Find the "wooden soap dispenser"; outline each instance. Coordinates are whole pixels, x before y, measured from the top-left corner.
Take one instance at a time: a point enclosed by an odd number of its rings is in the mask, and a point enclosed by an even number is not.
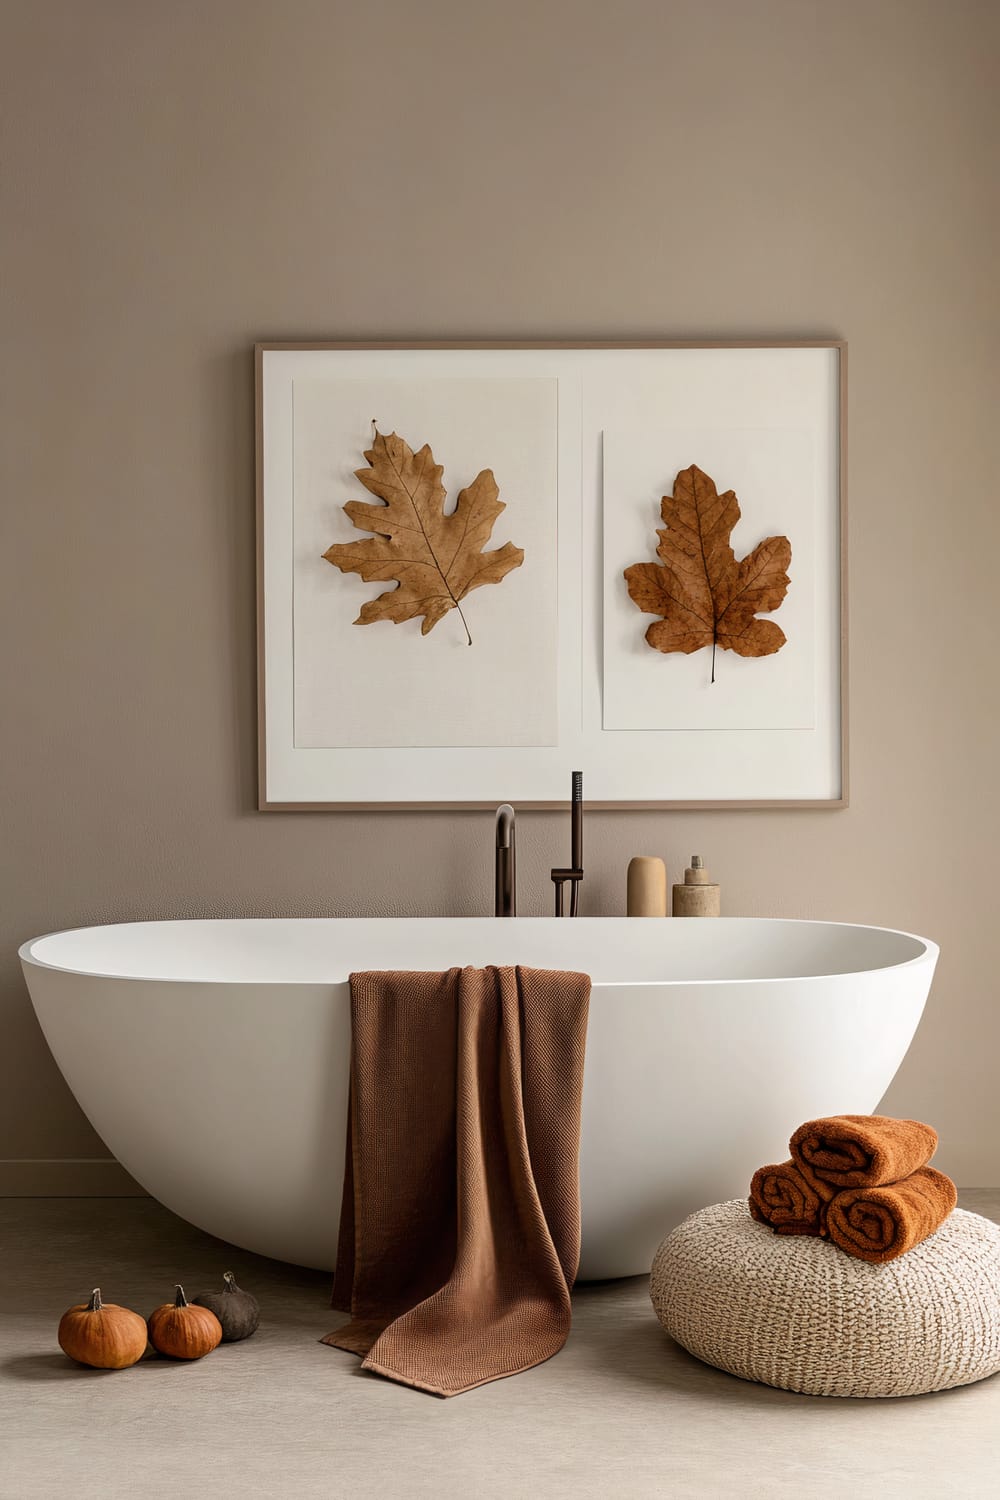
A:
[[[701,855],[692,855],[690,866],[685,871],[683,884],[674,884],[672,908],[674,917],[719,917],[721,912],[720,885],[710,881],[709,872],[705,869]]]

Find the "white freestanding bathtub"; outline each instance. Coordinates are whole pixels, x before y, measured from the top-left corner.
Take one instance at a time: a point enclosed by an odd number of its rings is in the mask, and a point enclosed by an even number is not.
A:
[[[827,1113],[872,1113],[893,1077],[919,1022],[937,960],[935,943],[887,929],[816,922],[754,919],[432,919],[159,921],[91,928],[45,936],[22,946],[21,959],[34,1006],[56,1061],[88,1117],[113,1153],[152,1195],[192,1223],[249,1251],[327,1270],[334,1264],[344,1154],[350,1029],[348,975],[353,969],[443,969],[459,965],[513,964],[587,971],[593,980],[586,1058],[581,1156],[582,1279],[645,1273],[660,1238],[686,1214],[707,1203],[743,1194],[757,1165],[785,1158],[788,1136],[803,1120]]]

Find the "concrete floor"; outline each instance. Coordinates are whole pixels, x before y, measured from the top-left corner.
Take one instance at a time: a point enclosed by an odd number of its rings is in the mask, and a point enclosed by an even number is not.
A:
[[[355,1358],[317,1343],[341,1318],[328,1308],[329,1278],[232,1250],[146,1199],[11,1199],[0,1201],[0,1496],[7,1500],[227,1497],[256,1500],[399,1496],[404,1500],[530,1500],[761,1497],[860,1495],[996,1500],[1000,1493],[1000,1378],[933,1396],[883,1401],[816,1400],[745,1383],[696,1362],[664,1336],[649,1306],[645,1278],[578,1288],[573,1335],[561,1355],[532,1371],[444,1402],[362,1373]],[[130,1371],[106,1374],[75,1367],[58,1349],[55,1330],[62,1311],[100,1284],[106,1298],[148,1313],[181,1279],[192,1295],[231,1268],[263,1304],[262,1328],[248,1343],[226,1346],[187,1366],[148,1356]],[[1000,1220],[1000,1192],[962,1194],[962,1205]]]

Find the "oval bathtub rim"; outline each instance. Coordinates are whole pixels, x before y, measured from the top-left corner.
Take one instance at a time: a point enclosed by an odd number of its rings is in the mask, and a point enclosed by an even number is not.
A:
[[[420,922],[477,920],[491,922],[504,920],[486,917],[397,916],[393,917],[312,917],[156,918],[131,922],[93,923],[37,935],[18,946],[20,964],[57,973],[135,984],[247,986],[334,986],[348,983],[349,973],[330,979],[279,977],[261,979],[194,976],[160,976],[138,973],[112,973],[51,963],[33,954],[35,946],[53,938],[106,929],[179,925],[183,924],[226,925],[231,923],[281,921],[314,922]],[[721,921],[847,928],[905,938],[922,945],[923,951],[899,962],[831,973],[776,976],[593,980],[592,990],[659,987],[783,985],[857,977],[928,965],[935,969],[941,950],[935,941],[907,930],[856,922],[839,922],[825,919],[778,917],[722,917]],[[592,916],[576,919],[591,922],[650,921],[642,918]],[[518,922],[555,921],[555,917],[517,917]],[[438,972],[436,968],[412,972]]]

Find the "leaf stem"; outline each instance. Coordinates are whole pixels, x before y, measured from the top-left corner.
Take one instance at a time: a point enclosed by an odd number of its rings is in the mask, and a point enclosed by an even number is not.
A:
[[[456,608],[462,620],[466,632],[468,645],[472,646],[472,639],[467,622],[458,600],[452,595]],[[449,593],[451,592],[449,587]],[[447,580],[446,585],[447,588]]]
[[[715,680],[716,641],[715,635],[713,635],[712,654],[711,677],[711,683],[714,684]]]

